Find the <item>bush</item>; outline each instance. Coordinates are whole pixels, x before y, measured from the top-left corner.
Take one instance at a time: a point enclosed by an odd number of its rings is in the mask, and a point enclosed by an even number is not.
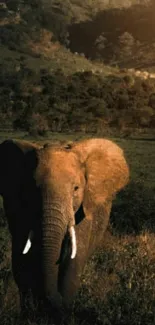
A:
[[[28,132],[32,135],[39,135],[43,136],[47,135],[48,129],[49,131],[47,119],[42,115],[38,114],[40,113],[35,113],[29,118],[28,123]]]
[[[155,114],[153,109],[151,108],[153,107],[145,106],[141,108],[136,108],[135,113],[135,119],[137,119],[137,121],[139,125],[139,126],[144,127],[150,127],[151,122],[153,117]]]

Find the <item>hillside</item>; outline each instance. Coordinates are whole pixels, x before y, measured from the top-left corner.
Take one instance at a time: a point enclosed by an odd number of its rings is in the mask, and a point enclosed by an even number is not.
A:
[[[139,4],[133,4],[132,6],[125,8],[119,7],[115,8],[111,7],[99,11],[93,16],[91,20],[87,20],[70,25],[69,29],[70,41],[70,47],[72,51],[82,52],[86,54],[86,56],[92,59],[98,58],[102,61],[109,64],[117,64],[122,67],[148,68],[149,67],[155,66],[154,54],[155,42],[155,27],[154,22],[155,2],[152,1],[147,3],[142,2]]]
[[[136,5],[140,8],[138,1],[126,1],[130,8],[122,8],[122,1],[117,2],[118,8],[114,8],[116,1],[110,2],[102,1],[98,1],[98,7],[94,7],[94,1],[84,1],[80,8],[80,1],[68,1],[64,3],[60,1],[22,1],[10,0],[1,4],[0,11],[0,97],[1,101],[0,120],[0,128],[6,128],[23,129],[34,135],[43,135],[50,131],[66,132],[78,131],[91,133],[128,136],[139,133],[154,133],[155,119],[155,79],[152,75],[127,69],[133,65],[128,65],[126,57],[123,62],[124,69],[120,70],[119,66],[114,67],[114,61],[108,65],[103,63],[103,59],[90,61],[86,57],[84,53],[72,53],[69,47],[73,44],[70,39],[74,35],[69,31],[79,24],[93,24],[96,18],[104,13],[99,9],[106,8],[105,15],[109,12],[117,10],[122,13],[126,10],[132,10]],[[126,38],[130,43],[126,42],[121,53],[127,53],[131,45],[132,41],[129,33],[126,33]],[[77,35],[74,39],[74,44],[78,44],[81,39]],[[145,3],[145,7],[150,11],[150,5]],[[146,46],[147,52],[152,57],[148,50],[149,44]],[[140,7],[144,9],[144,3]],[[118,19],[115,13],[114,17]]]

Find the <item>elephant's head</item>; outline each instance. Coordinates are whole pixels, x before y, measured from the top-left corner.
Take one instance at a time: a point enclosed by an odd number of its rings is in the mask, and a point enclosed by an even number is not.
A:
[[[75,226],[77,222],[75,215],[82,208],[83,213],[82,217],[91,221],[93,226],[93,222],[100,221],[104,216],[104,210],[108,204],[112,201],[114,195],[127,183],[129,174],[127,165],[122,150],[115,144],[110,141],[102,139],[93,139],[79,142],[68,145],[55,146],[51,145],[40,146],[28,142],[20,141],[5,141],[0,146],[0,193],[3,197],[10,230],[12,237],[19,254],[26,258],[33,250],[33,245],[37,246],[36,252],[41,250],[42,272],[42,286],[44,295],[54,302],[58,303],[60,296],[58,292],[58,281],[59,265],[64,259],[64,252],[63,248],[66,236],[69,240],[69,249],[70,259],[74,259],[78,253],[78,247],[76,244],[76,231]]]

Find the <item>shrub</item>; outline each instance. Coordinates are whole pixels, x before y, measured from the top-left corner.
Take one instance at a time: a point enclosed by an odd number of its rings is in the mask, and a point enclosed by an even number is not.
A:
[[[48,123],[46,117],[38,113],[35,113],[29,118],[28,123],[28,132],[32,135],[39,135],[43,136],[46,135],[49,129],[48,127]]]
[[[119,38],[119,55],[121,59],[123,59],[127,58],[132,55],[132,53],[135,43],[134,37],[129,33],[128,32],[124,32]]]
[[[148,106],[145,106],[141,108],[137,108],[135,112],[135,117],[140,126],[145,127],[150,127],[150,124],[153,116],[155,115],[153,110],[152,108]]]

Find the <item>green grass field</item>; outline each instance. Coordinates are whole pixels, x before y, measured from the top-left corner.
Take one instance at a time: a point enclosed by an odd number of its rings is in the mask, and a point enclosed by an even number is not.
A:
[[[124,149],[131,172],[130,182],[126,189],[119,193],[113,205],[110,222],[104,238],[102,246],[94,256],[90,260],[85,268],[85,272],[82,278],[82,284],[74,303],[73,312],[68,321],[68,325],[86,325],[90,324],[103,325],[151,325],[155,324],[155,176],[155,141],[120,139],[112,139]],[[17,291],[11,275],[10,256],[10,238],[8,233],[5,219],[1,207],[0,232],[0,268],[0,324],[8,325],[15,324],[20,325],[19,314],[19,307]],[[81,138],[84,135],[60,135],[55,134],[44,141],[57,140],[69,140]],[[0,134],[0,142],[5,138],[13,137],[16,138],[25,138],[25,133],[21,134]],[[47,324],[46,319],[40,319],[33,322],[25,323],[30,325]]]

